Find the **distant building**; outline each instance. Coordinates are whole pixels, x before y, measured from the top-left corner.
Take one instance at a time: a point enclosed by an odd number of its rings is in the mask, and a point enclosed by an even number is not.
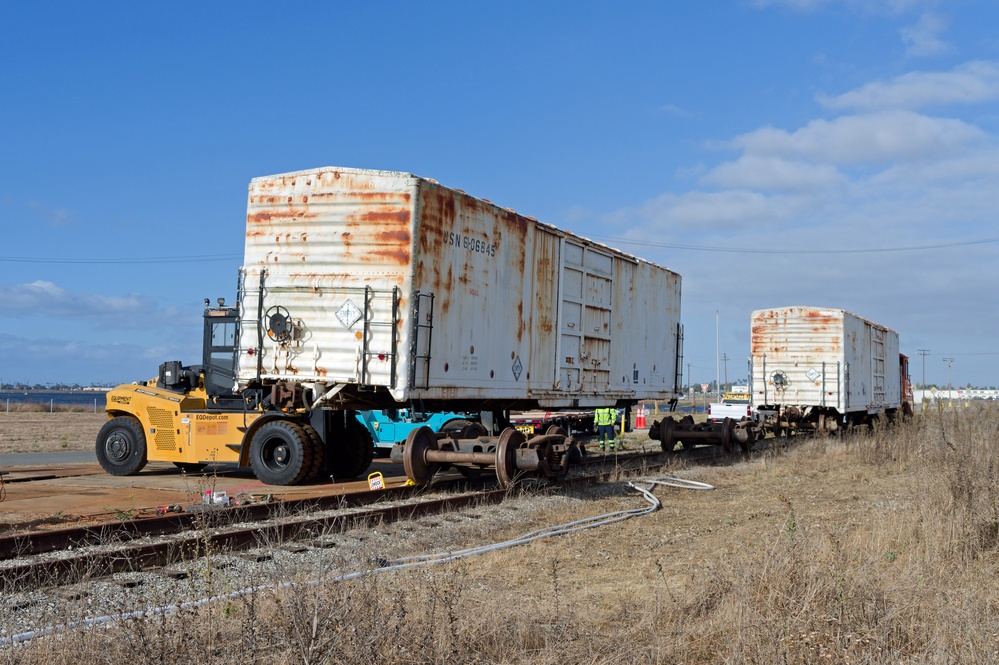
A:
[[[939,400],[999,400],[999,390],[972,388],[947,390],[945,389],[914,390],[914,398],[916,402],[921,402],[924,398],[924,393],[926,400],[931,402]]]

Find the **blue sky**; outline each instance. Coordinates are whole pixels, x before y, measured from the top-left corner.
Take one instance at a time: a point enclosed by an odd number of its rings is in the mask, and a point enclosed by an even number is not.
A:
[[[913,357],[913,378],[920,382],[925,348],[927,383],[946,383],[949,356],[953,384],[999,385],[999,223],[999,3],[985,0],[720,0],[708,2],[310,3],[5,3],[0,10],[0,338],[0,381],[120,383],[154,376],[162,360],[199,361],[202,299],[234,298],[242,247],[247,185],[252,177],[328,165],[396,170],[418,174],[665,265],[682,274],[686,354],[694,382],[709,382],[716,375],[716,321],[730,381],[745,375],[751,310],[792,304],[843,308],[898,330],[903,351]]]

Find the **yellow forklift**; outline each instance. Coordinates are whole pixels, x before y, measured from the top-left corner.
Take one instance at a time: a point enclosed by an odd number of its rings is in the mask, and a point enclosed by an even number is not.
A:
[[[178,360],[162,363],[156,378],[143,382],[121,385],[108,392],[106,408],[108,419],[96,438],[96,455],[102,467],[112,475],[124,476],[138,473],[149,462],[170,462],[183,469],[197,471],[210,464],[233,464],[251,467],[258,480],[271,485],[295,485],[318,477],[353,478],[365,473],[371,463],[374,450],[372,436],[353,410],[334,410],[324,407],[310,410],[281,384],[265,387],[256,384],[237,392],[234,368],[238,349],[239,310],[220,299],[214,308],[206,298],[204,313],[204,337],[202,365],[184,366]],[[271,318],[269,334],[287,323],[281,316]]]

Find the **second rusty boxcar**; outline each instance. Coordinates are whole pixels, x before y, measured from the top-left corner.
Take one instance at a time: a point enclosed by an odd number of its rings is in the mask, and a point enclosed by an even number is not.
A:
[[[830,430],[844,424],[867,422],[879,414],[893,416],[904,406],[906,377],[905,361],[899,352],[899,337],[896,331],[841,309],[797,306],[756,310],[751,314],[752,394],[754,409],[773,420],[773,429],[801,427]]]

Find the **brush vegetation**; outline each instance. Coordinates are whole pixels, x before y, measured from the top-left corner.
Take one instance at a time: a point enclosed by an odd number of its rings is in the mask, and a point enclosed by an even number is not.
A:
[[[374,576],[343,584],[329,580],[348,571],[332,552],[321,566],[283,572],[300,580],[328,580],[314,586],[266,592],[169,616],[67,633],[0,650],[0,663],[429,663],[999,663],[999,412],[981,404],[964,409],[928,411],[891,431],[881,427],[836,438],[806,439],[730,466],[692,469],[683,474],[716,485],[714,492],[657,490],[664,508],[650,516],[437,567]],[[583,490],[564,511],[531,511],[530,498],[517,500],[523,526],[497,529],[484,521],[473,545],[505,539],[535,528],[643,504],[620,483]],[[67,604],[64,619],[74,619],[78,610]],[[224,570],[215,575],[224,588]]]

